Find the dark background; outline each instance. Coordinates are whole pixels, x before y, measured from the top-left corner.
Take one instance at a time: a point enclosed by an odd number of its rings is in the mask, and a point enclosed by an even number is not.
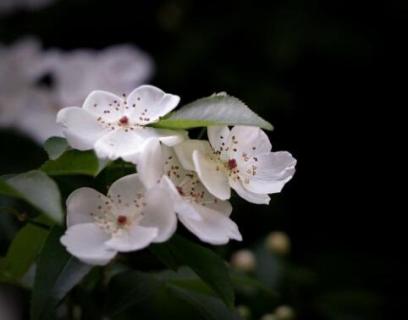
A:
[[[395,219],[391,204],[384,205],[385,193],[395,187],[383,181],[390,175],[398,175],[397,152],[385,138],[388,114],[395,106],[397,95],[402,86],[395,83],[402,55],[395,45],[402,40],[399,33],[407,16],[405,8],[397,2],[374,3],[335,1],[306,1],[298,0],[261,2],[251,1],[220,2],[175,0],[163,1],[105,1],[63,0],[39,12],[21,12],[0,18],[0,41],[9,44],[24,35],[35,35],[42,39],[44,46],[71,49],[82,47],[102,48],[116,43],[133,43],[151,54],[156,64],[156,73],[151,82],[168,92],[179,94],[183,103],[221,91],[237,96],[274,125],[275,129],[270,135],[275,150],[290,150],[298,160],[297,173],[281,194],[274,196],[270,207],[256,207],[235,200],[235,217],[245,239],[243,244],[233,244],[236,248],[248,246],[271,230],[286,230],[294,244],[290,261],[311,271],[317,279],[298,295],[301,319],[392,319],[403,310],[402,302],[405,295],[396,288],[405,273],[400,260],[403,228]],[[46,156],[39,147],[14,133],[2,131],[0,139],[2,173],[16,172],[37,167]]]

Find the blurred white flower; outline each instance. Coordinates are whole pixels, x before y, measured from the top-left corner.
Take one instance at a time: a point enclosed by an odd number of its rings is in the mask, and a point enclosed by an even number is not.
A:
[[[29,109],[32,104],[43,96],[43,92],[34,87],[36,80],[44,73],[45,67],[42,58],[40,44],[36,39],[22,39],[9,47],[0,44],[0,126],[17,126],[21,118],[25,116],[25,110]]]
[[[176,229],[177,219],[173,209],[172,201],[168,193],[158,186],[147,190],[140,180],[138,174],[132,174],[124,177],[113,183],[106,196],[90,188],[81,188],[73,192],[67,199],[67,231],[61,238],[61,242],[70,253],[86,263],[96,265],[105,265],[119,252],[126,252],[139,250],[154,242],[163,242],[170,238]]]
[[[174,201],[175,209],[181,222],[194,234],[201,240],[208,243],[216,245],[225,244],[231,239],[241,241],[242,237],[237,226],[230,218],[232,207],[228,201],[222,201],[210,194],[200,182],[195,172],[184,170],[181,165],[172,149],[156,141],[149,144],[141,156],[138,166],[138,171],[142,180],[148,186],[153,186],[159,183],[164,187],[168,189]]]
[[[69,52],[63,52],[56,50],[45,51],[41,49],[41,44],[36,39],[25,39],[9,47],[0,45],[0,127],[11,127],[16,128],[24,132],[40,143],[52,136],[62,136],[62,127],[55,122],[58,110],[64,106],[81,105],[89,92],[97,89],[108,90],[115,92],[126,92],[146,81],[152,75],[153,63],[148,56],[133,46],[127,45],[113,46],[100,51],[96,50],[76,50]],[[45,76],[49,76],[52,83],[48,86],[40,86],[37,81]]]
[[[106,91],[95,91],[90,94],[85,101],[82,108],[76,107],[63,108],[58,114],[56,121],[64,126],[64,134],[71,146],[76,149],[83,150],[94,149],[99,157],[113,159],[121,158],[127,161],[136,162],[138,156],[151,141],[158,139],[170,146],[179,143],[187,137],[185,131],[175,131],[151,128],[146,126],[155,122],[175,108],[180,100],[178,96],[166,93],[153,86],[146,85],[136,88],[127,96],[120,97]]]
[[[4,12],[7,13],[20,9],[26,9],[33,10],[42,8],[57,0],[1,0],[0,3],[0,12]]]
[[[0,284],[0,320],[18,320],[22,319],[22,314],[21,310],[22,305],[20,304],[19,297],[17,296],[12,288],[6,285]]]
[[[283,187],[292,177],[295,171],[296,160],[287,151],[271,152],[272,147],[266,134],[259,127],[235,126],[231,130],[227,127],[215,126],[208,128],[209,142],[201,140],[188,140],[176,146],[175,150],[181,163],[186,169],[196,171],[201,181],[210,193],[222,200],[230,199],[231,194],[230,187],[234,189],[241,197],[250,202],[258,204],[268,204],[270,200],[268,194],[280,192]]]
[[[47,55],[47,60],[50,72],[52,76],[55,93],[59,106],[74,106],[81,105],[86,97],[91,91],[98,90],[110,91],[119,94],[130,92],[134,88],[143,83],[152,76],[153,68],[153,62],[149,56],[135,47],[130,45],[118,45],[104,49],[100,51],[88,49],[80,49],[69,52],[63,52],[59,50],[51,50]]]

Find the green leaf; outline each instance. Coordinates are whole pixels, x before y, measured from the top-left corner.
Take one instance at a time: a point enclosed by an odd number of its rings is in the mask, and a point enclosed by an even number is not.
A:
[[[31,320],[51,319],[54,312],[59,303],[71,289],[81,281],[91,269],[92,267],[82,263],[78,260],[70,255],[60,243],[60,238],[64,231],[59,227],[54,227],[49,234],[43,247],[40,254],[37,265],[37,270],[34,282],[34,287],[32,291],[31,312]]]
[[[4,181],[2,176],[0,179],[0,194],[12,197],[20,197],[20,194],[8,184],[7,183],[5,180]]]
[[[168,285],[171,294],[192,307],[198,311],[202,319],[209,320],[217,320],[221,319],[226,320],[228,319],[233,320],[237,320],[239,319],[238,315],[232,312],[219,300],[213,297],[202,294],[192,291],[181,288],[174,285]]]
[[[83,175],[96,176],[104,168],[108,161],[98,159],[93,151],[88,151],[68,150],[55,160],[49,160],[42,165],[40,169],[49,175],[53,176],[70,175]]]
[[[6,180],[0,180],[0,193],[4,194],[4,195],[16,197],[26,201],[49,217],[52,220],[58,223],[62,223],[64,214],[61,205],[61,196],[57,184],[43,172],[37,170],[33,170],[26,173],[20,174]]]
[[[191,103],[172,113],[158,122],[154,124],[154,127],[176,129],[186,129],[198,127],[204,127],[218,125],[239,125],[256,126],[268,130],[272,130],[273,126],[268,122],[260,117],[242,102],[238,99],[225,93],[219,93],[208,97],[202,98]]]
[[[151,275],[136,271],[127,271],[114,276],[110,283],[108,291],[112,293],[110,296],[109,303],[107,309],[108,315],[115,315],[120,313],[131,306],[140,303],[142,303],[152,297],[163,284]]]
[[[159,249],[153,249],[152,253],[156,255],[159,259],[170,267],[174,268],[176,261],[178,265],[185,265],[191,268],[209,287],[213,289],[226,304],[228,306],[232,308],[234,305],[234,293],[232,284],[226,263],[217,255],[212,251],[177,235],[175,235],[166,243],[156,245]],[[160,253],[165,251],[165,256]]]
[[[44,144],[44,148],[48,155],[50,159],[54,160],[61,156],[63,153],[69,149],[69,146],[66,140],[66,139],[59,137],[50,137]]]
[[[0,264],[0,279],[9,282],[18,282],[26,273],[36,258],[42,247],[48,232],[47,230],[31,224],[27,224],[19,230],[9,247],[7,254]]]
[[[221,300],[209,294],[198,292],[193,288],[189,287],[185,287],[186,281],[179,281],[185,277],[183,275],[170,272],[155,274],[149,274],[136,271],[126,271],[112,278],[108,288],[109,296],[107,307],[109,316],[115,316],[123,312],[127,309],[133,307],[139,311],[140,319],[170,319],[176,316],[180,319],[197,319],[214,320],[219,319],[228,320],[239,319],[236,315],[223,304]],[[193,280],[190,273],[189,278],[184,280],[192,280],[200,282],[199,286],[206,286],[196,275]]]

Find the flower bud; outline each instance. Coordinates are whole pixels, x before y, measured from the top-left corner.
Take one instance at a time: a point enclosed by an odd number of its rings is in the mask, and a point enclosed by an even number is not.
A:
[[[248,306],[243,305],[239,305],[238,307],[237,305],[237,311],[239,315],[242,319],[250,319],[251,317],[251,311]]]
[[[231,258],[231,262],[232,266],[239,270],[246,272],[249,272],[254,270],[256,265],[256,262],[254,254],[249,250],[245,249],[237,251],[233,254]]]
[[[295,313],[293,309],[289,306],[285,305],[283,305],[276,308],[275,313],[276,320],[291,320],[295,319]]]
[[[263,315],[260,319],[261,320],[277,320],[276,316],[273,314],[267,314]]]
[[[290,251],[290,240],[287,234],[283,232],[279,231],[274,231],[276,232],[271,232],[266,238],[265,242],[266,248],[270,251],[274,253],[282,256],[287,255]]]

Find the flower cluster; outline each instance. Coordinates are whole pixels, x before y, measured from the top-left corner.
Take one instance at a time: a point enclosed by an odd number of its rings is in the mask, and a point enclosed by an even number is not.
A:
[[[73,192],[67,199],[67,230],[61,241],[70,253],[87,263],[101,265],[108,263],[118,252],[126,252],[141,249],[155,242],[163,242],[169,239],[175,231],[178,220],[202,241],[216,245],[225,244],[231,239],[240,241],[242,238],[237,226],[231,218],[232,207],[230,202],[231,188],[243,199],[256,204],[269,204],[269,194],[278,193],[294,174],[296,161],[289,152],[274,152],[267,136],[260,128],[247,126],[211,126],[207,128],[208,141],[189,139],[186,131],[154,128],[154,124],[178,105],[180,98],[149,85],[142,85],[127,95],[118,96],[107,91],[94,91],[86,99],[82,107],[68,107],[58,112],[57,122],[62,125],[64,134],[71,147],[81,150],[93,149],[99,158],[113,160],[121,158],[134,164],[138,173],[123,177],[113,183],[106,196],[90,188],[82,188]]]
[[[62,106],[78,105],[83,102],[89,92],[95,88],[117,92],[127,92],[149,79],[153,71],[153,63],[148,55],[131,45],[117,45],[101,50],[79,49],[65,52],[58,49],[43,50],[39,41],[33,38],[21,40],[10,46],[0,45],[0,127],[9,127],[16,128],[30,136],[36,141],[41,143],[51,136],[61,136],[62,132],[55,122],[56,115]]]

